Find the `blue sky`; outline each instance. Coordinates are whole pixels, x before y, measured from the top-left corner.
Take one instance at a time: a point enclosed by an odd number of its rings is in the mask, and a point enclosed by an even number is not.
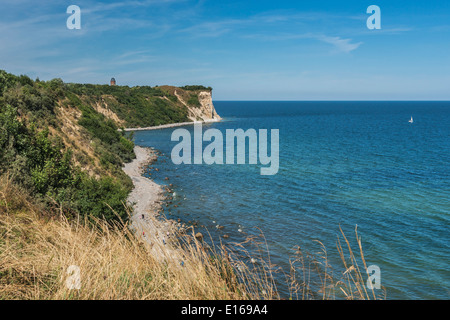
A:
[[[45,80],[59,77],[68,82],[93,83],[107,83],[114,75],[119,85],[174,85],[201,84],[214,87],[213,98],[217,100],[450,100],[450,0],[418,1],[375,0],[367,1],[296,1],[170,0],[92,1],[88,0],[50,1],[0,0],[0,68],[15,74],[25,74]],[[367,7],[374,4],[381,8],[382,30],[370,30],[366,28]],[[74,4],[81,8],[81,30],[70,30],[66,28],[67,7]]]

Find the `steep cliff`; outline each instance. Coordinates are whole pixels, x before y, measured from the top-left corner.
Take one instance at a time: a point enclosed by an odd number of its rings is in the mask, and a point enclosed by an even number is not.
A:
[[[178,101],[181,105],[185,107],[188,112],[187,118],[191,121],[205,121],[203,122],[218,121],[222,119],[217,113],[214,107],[212,100],[212,92],[210,89],[204,88],[193,90],[189,90],[185,89],[186,87],[182,88],[169,86],[162,86],[161,89],[168,94],[176,97]],[[199,86],[195,86],[196,89]]]
[[[210,120],[214,121],[218,121],[222,119],[221,118],[217,113],[214,107],[212,99],[212,92],[201,91],[198,95],[200,104],[201,104],[201,112],[203,116],[204,114],[203,120],[206,121]]]

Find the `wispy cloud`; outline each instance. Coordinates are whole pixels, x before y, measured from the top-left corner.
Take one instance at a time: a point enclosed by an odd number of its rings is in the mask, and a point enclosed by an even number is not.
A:
[[[321,34],[311,33],[296,34],[286,33],[281,34],[274,34],[270,35],[254,34],[242,36],[245,38],[258,40],[263,41],[288,41],[306,39],[311,39],[327,43],[332,45],[335,52],[349,53],[357,49],[363,42],[356,42],[349,38],[342,38],[338,36],[330,36]]]
[[[349,53],[357,49],[363,42],[356,42],[351,38],[340,36],[332,36],[317,31],[316,29],[323,29],[323,25],[326,25],[334,19],[349,20],[361,20],[361,16],[341,16],[322,12],[302,13],[268,13],[262,13],[244,18],[238,19],[226,19],[215,21],[203,21],[179,30],[178,32],[186,34],[193,38],[217,38],[227,34],[231,34],[239,38],[250,39],[260,41],[288,41],[306,39],[312,39],[332,45],[334,52]],[[309,31],[303,33],[281,32],[278,30],[291,30],[296,28]],[[255,33],[254,30],[268,30],[267,32],[261,33]],[[313,21],[321,21],[321,23],[310,23]],[[275,29],[272,32],[271,28]]]
[[[343,39],[339,37],[319,36],[318,39],[322,41],[333,45],[337,51],[341,52],[348,53],[357,49],[362,43],[363,42],[352,43],[352,39]]]

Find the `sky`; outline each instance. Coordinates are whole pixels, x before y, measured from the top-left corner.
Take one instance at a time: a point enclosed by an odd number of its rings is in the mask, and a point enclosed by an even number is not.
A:
[[[23,74],[43,80],[58,78],[68,82],[106,84],[114,76],[118,85],[203,85],[213,87],[213,100],[450,100],[450,1],[356,0],[352,1],[254,0],[241,1],[229,0],[132,0],[128,1],[54,0],[0,0],[0,68],[14,74]],[[371,4],[381,8],[381,30],[368,30],[366,23],[370,15],[366,11]],[[78,5],[81,10],[81,29],[68,29],[66,23],[70,15],[66,12],[69,5]]]

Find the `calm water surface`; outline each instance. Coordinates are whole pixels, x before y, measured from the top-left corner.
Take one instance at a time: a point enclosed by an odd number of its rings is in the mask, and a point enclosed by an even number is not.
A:
[[[160,172],[152,171],[152,177],[160,184],[172,183],[176,192],[174,202],[178,207],[169,207],[168,218],[181,218],[184,222],[195,221],[205,226],[216,239],[223,234],[229,234],[229,241],[242,241],[244,234],[258,234],[256,227],[261,228],[268,242],[273,262],[285,269],[294,246],[298,245],[311,251],[317,250],[314,239],[322,241],[327,248],[331,265],[340,265],[336,245],[339,226],[353,239],[356,224],[362,239],[367,262],[381,267],[381,284],[387,289],[387,297],[393,299],[450,299],[450,235],[450,102],[215,102],[216,111],[224,118],[223,122],[205,125],[203,129],[216,128],[225,133],[225,129],[280,129],[280,170],[275,176],[260,176],[259,165],[174,165],[170,160],[171,149],[178,143],[169,141],[173,129],[136,132],[135,140],[138,145],[155,147],[163,154],[153,166],[159,168]],[[224,226],[223,230],[216,230],[217,223]],[[280,292],[287,292],[280,283]],[[407,123],[412,115],[414,124]]]

